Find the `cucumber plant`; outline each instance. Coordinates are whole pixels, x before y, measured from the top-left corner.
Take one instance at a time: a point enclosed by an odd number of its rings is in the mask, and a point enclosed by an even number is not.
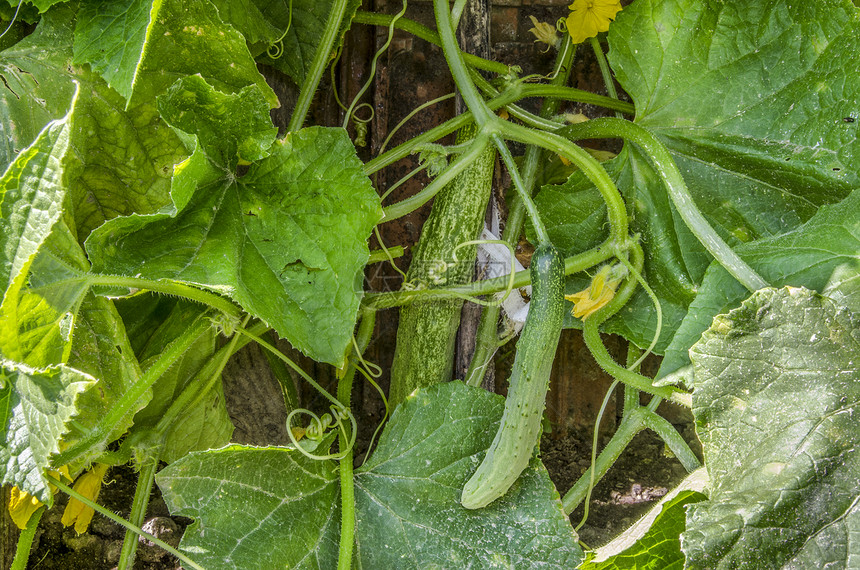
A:
[[[665,400],[693,409],[710,481],[706,494],[686,495],[622,561],[639,565],[815,567],[860,557],[849,537],[858,502],[857,433],[857,264],[860,77],[852,66],[860,56],[860,10],[849,0],[802,2],[751,0],[726,11],[725,2],[669,0],[573,2],[564,24],[534,22],[543,42],[559,52],[551,76],[522,76],[519,67],[471,55],[455,39],[468,1],[432,0],[435,30],[408,18],[407,5],[395,15],[359,11],[357,0],[215,0],[101,1],[7,0],[0,16],[17,20],[0,39],[0,283],[0,478],[14,489],[8,506],[21,532],[14,570],[23,570],[41,518],[59,490],[77,499],[64,520],[83,530],[92,508],[127,529],[117,567],[132,568],[139,535],[162,545],[190,568],[309,567],[611,567],[612,561],[587,560],[569,518],[640,430],[654,430],[689,472],[701,462],[657,408]],[[468,111],[362,162],[353,141],[342,126],[305,125],[322,77],[349,28],[374,25],[392,41],[396,31],[439,46]],[[552,361],[562,326],[582,328],[587,349],[624,390],[624,411],[616,433],[562,500],[535,454]],[[229,444],[232,428],[220,376],[235,352],[252,342],[272,353],[284,392],[289,444],[260,447]],[[451,381],[452,345],[462,301],[493,305],[500,293],[532,285],[532,295],[505,399],[473,386],[501,339],[497,307],[484,311],[467,383]],[[512,250],[523,236],[537,246],[529,270],[472,281],[473,241],[481,231],[496,154],[510,179],[510,209],[502,239]],[[389,418],[378,438],[360,448],[365,418],[351,402],[355,377],[377,389],[384,371],[366,358],[379,310],[401,308]],[[402,290],[376,293],[360,286],[367,265],[392,259],[406,244],[369,252],[370,233],[435,198]],[[374,187],[373,174],[458,132],[451,161],[412,197],[383,205],[390,189]],[[127,521],[93,502],[105,469],[130,462],[140,475]],[[156,482],[173,514],[195,519],[176,549],[143,532],[148,499]],[[567,86],[577,55],[574,40],[590,39],[610,97]],[[270,112],[282,103],[257,69],[261,63],[287,74],[301,90],[280,138]],[[274,338],[332,370],[337,392],[282,353]],[[575,143],[602,137],[624,140],[622,151],[609,161]],[[626,366],[612,360],[600,333],[617,332],[632,344]],[[540,163],[567,161],[566,182],[536,187]],[[570,103],[601,106],[618,116],[581,122],[563,110]],[[640,373],[638,346],[665,356],[657,381]],[[539,115],[519,105],[533,96],[545,100]],[[322,397],[297,402],[298,382]],[[346,124],[366,105],[355,98],[346,109]],[[633,103],[617,99],[612,82],[621,84]]]

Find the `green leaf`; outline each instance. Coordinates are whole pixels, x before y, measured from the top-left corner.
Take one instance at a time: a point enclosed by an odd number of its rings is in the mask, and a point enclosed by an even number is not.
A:
[[[31,145],[48,122],[64,117],[70,108],[76,89],[69,72],[65,66],[71,56],[71,29],[74,17],[74,12],[66,7],[60,7],[45,15],[32,34],[0,54],[0,148],[0,171],[4,171],[21,150]]]
[[[78,395],[93,383],[94,379],[80,372],[63,365],[40,370],[4,361],[0,373],[0,473],[3,484],[11,484],[32,495],[47,505],[51,505],[53,497],[44,471],[49,465],[49,457],[59,451],[58,443],[66,429],[69,421],[75,414]]]
[[[764,560],[769,566],[798,568],[847,567],[860,555],[858,544],[851,537],[860,522],[858,480],[860,476],[860,457],[855,451],[860,441],[855,415],[860,397],[860,316],[835,306],[832,301],[803,288],[766,289],[756,292],[739,308],[719,317],[690,351],[695,372],[693,408],[711,482],[708,501],[691,506],[681,544],[691,568],[758,568]]]
[[[84,300],[76,317],[69,365],[97,379],[97,383],[81,395],[78,401],[78,414],[74,426],[63,439],[68,447],[81,439],[96,426],[121,397],[140,379],[141,371],[130,344],[123,323],[111,300],[89,294]],[[153,395],[150,389],[136,404],[125,418],[114,426],[113,431],[106,436],[105,443],[116,440],[124,434],[132,424],[134,410],[141,409]],[[85,458],[79,463],[86,464],[95,457]]]
[[[127,101],[131,94],[137,68],[145,42],[153,4],[152,0],[87,0],[81,3],[77,13],[74,38],[74,64],[90,64],[93,71],[104,78],[108,85],[121,95]],[[155,13],[159,10],[156,1]]]
[[[315,127],[296,132],[274,145],[270,156],[252,165],[246,175],[238,179],[209,165],[200,151],[177,168],[173,184],[175,212],[117,219],[101,227],[86,244],[96,272],[174,279],[226,293],[249,312],[266,321],[291,344],[317,360],[340,365],[351,339],[358,307],[363,267],[368,259],[367,236],[382,216],[379,201],[344,130]]]
[[[208,0],[166,0],[159,2],[144,2],[140,0],[90,0],[83,5],[75,31],[74,55],[76,63],[88,63],[127,101],[129,109],[151,102],[179,78],[199,73],[221,91],[230,93],[255,83],[264,94],[271,108],[279,106],[277,98],[258,71],[241,34],[220,19],[216,7]]]
[[[21,0],[22,2],[26,2],[36,7],[41,14],[49,10],[54,5],[67,2],[69,0]],[[15,0],[9,0],[10,4]]]
[[[0,180],[0,235],[3,245],[0,261],[0,285],[5,293],[15,278],[27,271],[37,251],[47,238],[53,226],[60,217],[65,191],[62,181],[63,171],[62,162],[69,144],[68,120],[50,122],[30,147],[22,151]]]
[[[336,566],[339,517],[336,509],[339,492],[337,467],[334,462],[310,460],[296,451],[274,447],[257,448],[231,445],[222,449],[188,454],[161,471],[156,479],[171,512],[198,519],[185,531],[180,548],[204,568],[331,568]]]
[[[851,274],[860,275],[860,205],[860,190],[856,190],[839,204],[823,207],[804,225],[783,235],[759,240],[738,246],[737,253],[766,280],[774,286],[794,286],[823,291],[835,270],[841,266],[845,278]],[[738,306],[750,293],[714,261],[706,273],[699,292],[666,352],[658,377],[668,374],[690,363],[688,349],[710,325],[715,316]]]
[[[503,398],[455,381],[422,390],[399,406],[383,432],[378,447],[366,465],[355,472],[356,555],[361,568],[463,567],[482,568],[517,567],[574,568],[583,557],[555,490],[537,456],[506,497],[479,511],[467,510],[459,504],[461,490],[489,446],[503,410]],[[247,568],[251,567],[330,568],[336,565],[340,518],[338,473],[334,461],[311,461],[296,451],[282,448],[253,448],[235,446],[187,456],[160,472],[157,479],[171,512],[198,519],[186,532],[180,547],[206,568]]]
[[[250,162],[260,160],[266,156],[277,135],[277,128],[273,126],[264,96],[256,85],[246,87],[235,94],[227,94],[217,91],[199,75],[183,77],[172,85],[158,100],[158,109],[166,121],[176,129],[185,133],[197,135],[203,153],[211,162],[219,167],[232,172],[240,159]]]
[[[8,290],[0,308],[3,324],[0,328],[0,351],[9,359],[38,368],[67,362],[72,346],[71,341],[74,323],[84,297],[89,289],[89,283],[85,272],[89,265],[81,249],[65,222],[62,218],[55,224],[52,232],[35,257],[29,272],[20,274]]]
[[[171,426],[161,450],[160,459],[168,463],[172,462],[192,451],[203,450],[222,446],[228,443],[233,431],[233,426],[226,408],[220,375],[210,392],[182,414]],[[153,385],[153,397],[147,406],[135,415],[131,433],[153,429],[185,388],[195,382],[205,382],[208,378],[197,378],[198,373],[216,351],[216,330],[212,328],[196,341],[183,356],[172,365]],[[156,312],[158,319],[145,319],[155,326],[154,330],[147,330],[146,341],[139,351],[139,357],[144,370],[159,357],[165,348],[174,341],[198,319],[205,308],[198,304],[173,299],[153,300],[151,296],[147,295],[142,297],[157,305],[170,306],[171,310],[165,315],[160,308]]]
[[[795,3],[784,0],[756,0],[735,5],[715,0],[639,0],[622,10],[609,30],[609,58],[618,80],[636,104],[636,123],[650,130],[668,148],[685,179],[695,203],[716,231],[731,245],[782,234],[807,221],[821,205],[838,202],[860,184],[856,167],[860,156],[859,123],[843,120],[857,116],[856,100],[860,99],[860,78],[852,63],[860,57],[860,14],[847,0]],[[664,307],[664,330],[657,351],[662,353],[695,293],[712,259],[682,222],[646,155],[628,143],[616,161],[617,183],[632,214],[631,232],[641,234],[646,257],[645,275]],[[656,325],[655,310],[649,297],[640,290],[625,310],[605,325],[607,332],[618,332],[643,347],[650,343]]]
[[[622,552],[602,561],[590,561],[578,567],[581,570],[680,570],[684,568],[685,559],[680,547],[680,535],[685,529],[685,505],[705,500],[707,496],[695,491],[684,491],[671,500],[662,505],[660,513],[656,517],[648,531],[633,545]]]
[[[357,514],[357,551],[365,568],[425,567],[458,568],[468,566],[478,568],[574,568],[582,559],[582,553],[568,518],[563,512],[559,497],[539,459],[535,456],[520,478],[504,497],[479,510],[468,510],[459,505],[462,488],[480,463],[496,432],[505,405],[502,397],[452,381],[420,390],[399,406],[386,426],[377,448],[366,464],[356,472],[355,495]]]

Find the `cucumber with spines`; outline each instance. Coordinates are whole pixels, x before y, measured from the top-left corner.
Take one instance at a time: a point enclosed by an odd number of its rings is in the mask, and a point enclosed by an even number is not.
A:
[[[552,366],[562,327],[564,314],[564,260],[552,244],[541,244],[533,255],[530,268],[532,291],[530,307],[519,341],[502,419],[494,439],[481,465],[465,485],[461,498],[461,504],[468,509],[482,508],[506,493],[529,463],[541,432],[541,422]]]

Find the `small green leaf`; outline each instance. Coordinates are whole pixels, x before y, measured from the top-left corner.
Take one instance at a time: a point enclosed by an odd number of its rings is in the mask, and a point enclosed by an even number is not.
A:
[[[860,522],[859,457],[855,450],[860,442],[856,419],[860,393],[860,316],[835,306],[830,299],[803,288],[767,289],[756,292],[739,308],[719,317],[690,351],[695,371],[693,409],[711,482],[708,501],[691,506],[681,544],[690,568],[754,568],[766,561],[769,566],[799,568],[846,567],[860,555],[860,545],[851,537]]]
[[[13,485],[34,496],[47,505],[51,505],[53,497],[44,471],[49,465],[49,457],[60,450],[58,446],[61,436],[66,432],[68,422],[76,414],[76,401],[80,393],[96,381],[87,375],[63,365],[37,370],[18,364],[2,362],[0,387],[0,483]]]

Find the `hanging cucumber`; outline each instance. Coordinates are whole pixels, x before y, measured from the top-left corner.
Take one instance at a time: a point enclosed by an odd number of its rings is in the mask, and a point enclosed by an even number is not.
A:
[[[530,268],[532,291],[530,307],[517,347],[516,355],[501,423],[484,460],[464,487],[460,503],[465,507],[473,510],[483,507],[505,494],[529,463],[541,431],[541,422],[552,366],[562,327],[564,312],[564,261],[559,252],[550,243],[539,245],[533,256]]]
[[[411,264],[407,274],[407,282],[428,287],[446,287],[469,282],[473,275],[476,246],[463,247],[454,252],[458,245],[477,238],[483,228],[484,218],[491,191],[495,153],[489,144],[487,149],[469,166],[436,195],[430,215],[423,227],[420,239],[414,250]],[[413,303],[401,309],[397,335],[397,343],[391,373],[390,403],[399,404],[416,388],[451,380],[453,368],[454,348],[463,300],[457,299]],[[457,143],[462,143],[474,137],[478,128],[471,124],[458,131]]]

